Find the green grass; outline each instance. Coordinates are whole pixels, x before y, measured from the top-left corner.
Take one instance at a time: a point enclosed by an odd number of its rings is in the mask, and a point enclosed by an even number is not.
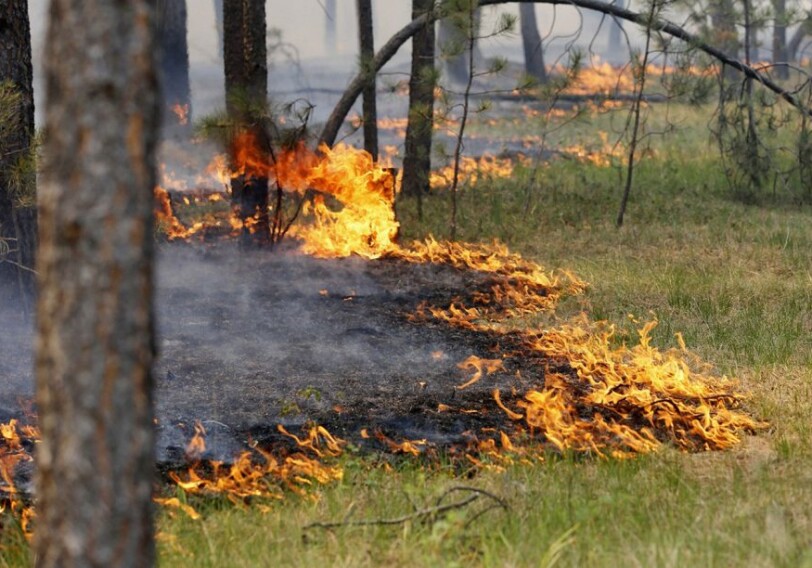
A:
[[[652,338],[661,347],[675,346],[674,332],[682,332],[690,348],[715,365],[718,372],[737,377],[750,395],[748,409],[772,425],[730,452],[683,454],[671,449],[625,462],[549,456],[542,464],[509,466],[504,472],[486,471],[471,477],[443,464],[426,469],[399,461],[390,472],[372,457],[344,457],[345,477],[341,483],[314,489],[308,498],[292,496],[281,502],[236,506],[228,502],[191,500],[204,517],[196,522],[175,511],[162,510],[158,520],[161,566],[612,566],[812,566],[812,211],[782,198],[765,198],[758,207],[734,200],[716,159],[700,134],[661,144],[657,156],[640,164],[624,228],[613,227],[622,187],[616,170],[560,160],[537,171],[523,169],[510,180],[495,180],[462,190],[460,239],[478,241],[498,239],[549,268],[569,268],[592,284],[586,296],[562,304],[562,317],[585,309],[595,319],[607,319],[618,326],[620,340],[634,341],[638,321],[656,317],[660,323]],[[493,510],[472,521],[475,508],[459,510],[434,523],[304,530],[313,521],[392,518],[430,504],[449,487],[465,484],[489,490],[509,502],[509,511]],[[448,195],[441,192],[426,198],[424,222],[416,222],[414,203],[405,200],[399,207],[405,238],[448,234]],[[7,535],[1,565],[16,565],[23,556],[19,542]]]

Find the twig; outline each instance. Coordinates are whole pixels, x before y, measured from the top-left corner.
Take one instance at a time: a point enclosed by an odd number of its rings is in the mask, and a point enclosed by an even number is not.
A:
[[[390,526],[403,524],[415,520],[432,520],[450,511],[464,508],[482,497],[487,497],[495,501],[467,522],[466,526],[475,519],[480,517],[486,512],[495,508],[509,509],[507,503],[501,498],[485,490],[472,487],[456,486],[447,490],[439,497],[435,506],[419,509],[410,514],[389,518],[357,520],[348,520],[345,515],[344,521],[326,522],[313,522],[304,526],[303,531],[315,528],[328,529],[353,526]],[[445,504],[441,504],[445,498],[454,492],[468,492],[472,494],[461,500]]]

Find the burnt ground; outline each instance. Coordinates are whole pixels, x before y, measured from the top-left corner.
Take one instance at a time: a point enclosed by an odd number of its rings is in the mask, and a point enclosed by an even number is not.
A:
[[[471,355],[495,359],[494,346],[510,339],[471,332],[436,323],[409,321],[409,316],[423,300],[444,307],[455,297],[487,285],[488,276],[443,265],[405,263],[399,260],[319,259],[288,251],[238,251],[232,243],[207,244],[163,244],[158,250],[156,311],[159,353],[155,370],[158,429],[158,461],[170,466],[184,460],[184,449],[198,420],[207,430],[207,451],[203,458],[227,460],[250,442],[271,443],[280,440],[279,423],[294,432],[315,422],[337,435],[367,449],[384,449],[381,441],[362,438],[360,431],[379,432],[396,441],[424,438],[440,449],[481,436],[483,430],[505,424],[505,414],[495,406],[490,392],[498,386],[507,399],[543,382],[539,365],[527,365],[517,377],[517,360],[506,360],[506,371],[489,375],[465,390],[455,389],[473,373],[456,365]],[[17,319],[5,316],[0,336],[3,354],[0,360],[0,420],[21,415],[25,400],[31,399],[30,329],[17,314]],[[437,411],[441,403],[452,410]]]

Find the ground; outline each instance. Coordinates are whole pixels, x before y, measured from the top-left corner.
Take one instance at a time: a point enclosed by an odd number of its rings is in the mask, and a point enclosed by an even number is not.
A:
[[[767,196],[756,205],[745,205],[732,196],[704,132],[699,130],[680,133],[639,166],[625,227],[619,231],[612,225],[621,190],[617,169],[572,161],[517,171],[507,179],[492,179],[462,191],[462,238],[470,241],[498,239],[549,268],[568,268],[592,284],[586,296],[563,304],[562,317],[582,310],[618,325],[617,341],[632,341],[640,321],[655,315],[660,323],[653,336],[658,347],[675,347],[674,332],[682,332],[689,347],[725,374],[737,377],[750,396],[747,410],[770,423],[769,429],[747,439],[732,451],[685,454],[672,449],[628,460],[601,460],[570,455],[548,455],[543,463],[516,463],[501,470],[451,467],[347,454],[338,461],[345,471],[343,479],[279,502],[258,500],[238,505],[224,499],[178,496],[194,505],[203,517],[196,521],[174,509],[163,509],[158,520],[161,564],[171,566],[328,565],[332,566],[543,565],[633,565],[812,566],[812,441],[809,417],[812,413],[812,233],[809,208],[789,198]],[[510,509],[489,511],[477,518],[475,505],[431,522],[326,529],[304,528],[312,522],[392,518],[432,504],[449,488],[462,485],[485,489],[505,499]],[[417,221],[411,201],[402,203],[403,239],[447,232],[448,197],[441,193],[427,198],[425,220]],[[6,534],[1,565],[23,564],[27,553],[18,536]],[[352,324],[353,345],[373,341],[375,326]],[[321,302],[321,281],[295,292]],[[328,278],[325,288],[341,295],[349,291]],[[168,367],[160,380],[187,380]],[[593,124],[577,141],[596,140]],[[314,396],[300,396],[296,404],[315,404]],[[179,285],[178,303],[188,299]],[[371,284],[365,279],[352,282],[357,287]]]

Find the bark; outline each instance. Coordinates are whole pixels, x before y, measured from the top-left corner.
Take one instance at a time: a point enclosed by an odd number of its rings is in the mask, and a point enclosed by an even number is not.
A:
[[[153,28],[154,2],[150,0],[52,0],[44,61],[47,100],[45,156],[47,160],[39,195],[40,214],[39,285],[36,354],[36,396],[42,439],[37,448],[37,519],[35,550],[38,566],[151,566],[155,562],[152,494],[154,471],[152,388],[153,335],[152,292],[154,154],[160,109]]]
[[[464,22],[468,15],[468,4],[475,0],[448,0],[449,17],[440,19],[438,35],[438,46],[444,62],[445,72],[452,82],[463,85],[468,82],[469,54],[469,40],[467,31],[470,26]],[[483,59],[481,52],[475,40],[473,51],[475,68],[481,68]],[[481,21],[481,11],[477,9],[474,15],[474,25],[475,35],[479,32]]]
[[[224,63],[226,102],[228,113],[239,130],[248,129],[261,146],[267,146],[268,142],[259,122],[268,98],[267,67],[266,20],[265,3],[261,0],[224,0]],[[232,180],[232,202],[243,222],[243,244],[263,245],[270,241],[270,230],[268,210],[269,194],[267,177],[242,176]],[[256,151],[265,152],[268,147],[259,147]]]
[[[35,282],[33,272],[36,243],[36,209],[17,200],[13,194],[10,172],[30,153],[34,128],[34,108],[30,27],[28,16],[28,0],[0,0],[0,83],[7,82],[20,97],[9,127],[2,130],[6,134],[0,137],[0,239],[6,240],[16,252],[8,259],[30,270],[0,261],[0,279],[18,284],[22,302],[26,305],[32,297]],[[24,180],[25,191],[33,191],[35,181],[33,171],[29,179]]]
[[[650,25],[652,30],[667,34],[681,40],[750,78],[776,94],[807,117],[812,117],[812,110],[804,105],[794,93],[788,91],[752,67],[728,55],[718,48],[707,43],[678,25],[663,19],[655,19]],[[643,26],[647,26],[648,14],[642,14],[598,0],[480,0],[480,6],[498,5],[517,2],[556,5],[567,5],[595,11]],[[327,120],[320,136],[320,142],[329,145],[333,144],[346,117],[362,90],[367,78],[365,72],[361,72],[350,82]],[[437,13],[431,13],[415,19],[393,35],[380,49],[376,55],[373,66],[367,73],[377,73],[397,52],[399,48],[428,22],[437,21]]]
[[[422,217],[422,195],[430,190],[429,181],[431,166],[432,133],[433,123],[434,93],[436,74],[434,65],[435,49],[435,30],[433,22],[424,24],[412,39],[412,48],[411,71],[409,86],[409,107],[408,120],[405,138],[405,150],[403,164],[402,190],[404,194],[418,197],[419,213]],[[412,18],[416,20],[433,9],[433,0],[412,0]]]
[[[378,160],[378,139],[375,74],[370,74],[371,78],[362,92],[364,149],[372,155],[374,161]],[[356,0],[359,32],[360,64],[362,68],[370,67],[374,58],[374,44],[373,17],[371,0]]]
[[[325,0],[324,4],[325,18],[325,30],[326,46],[328,55],[335,55],[337,48],[337,41],[336,28],[337,21],[336,0]]]
[[[789,78],[788,58],[787,49],[787,27],[786,0],[773,0],[774,18],[772,45],[772,52],[773,64],[776,65],[775,70],[776,77],[780,79],[785,80]]]
[[[541,84],[547,82],[547,75],[544,61],[542,39],[539,33],[536,19],[535,6],[531,4],[520,4],[519,8],[520,16],[520,26],[525,62],[525,71],[528,76],[532,77]]]
[[[157,0],[157,13],[158,39],[160,54],[160,66],[164,106],[163,111],[165,125],[178,125],[189,131],[192,120],[191,94],[189,72],[189,56],[187,34],[187,7],[186,0]]]

